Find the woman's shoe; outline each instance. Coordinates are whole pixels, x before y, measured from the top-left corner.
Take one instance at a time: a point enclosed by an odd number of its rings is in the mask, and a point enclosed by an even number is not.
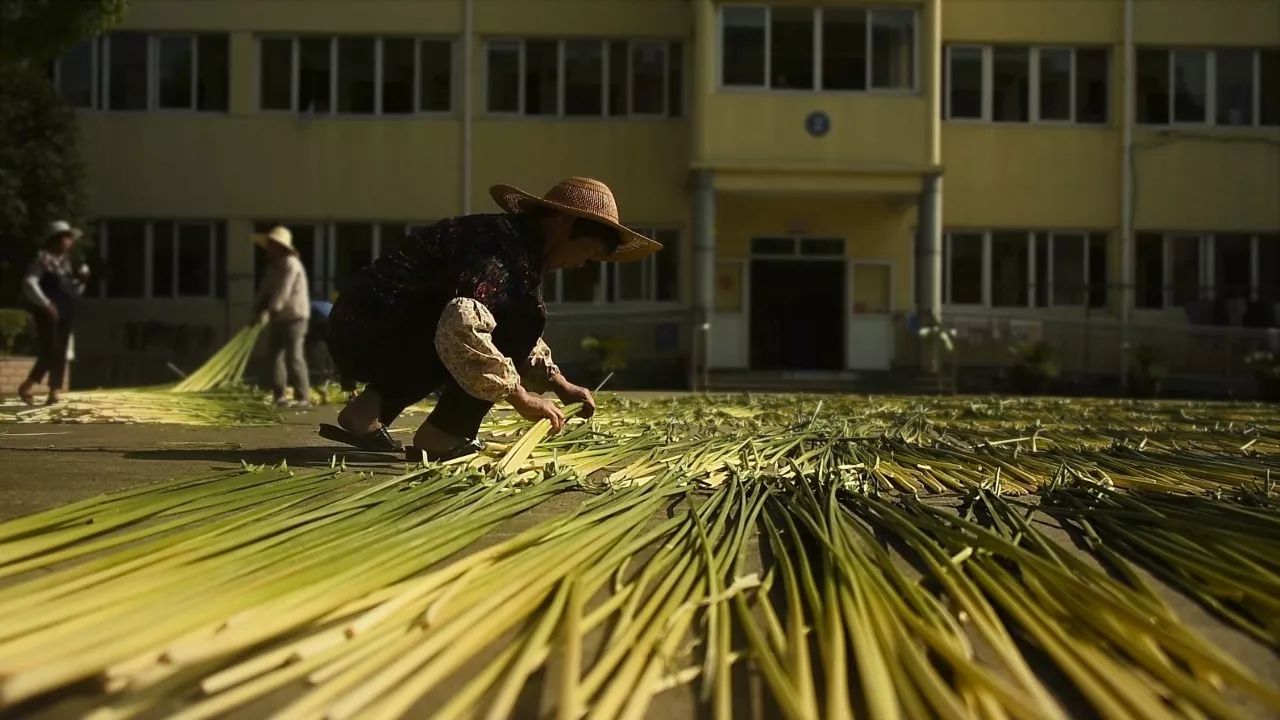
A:
[[[35,406],[35,400],[34,395],[31,390],[33,384],[28,381],[24,381],[18,388],[17,393],[22,402],[29,406]]]
[[[411,445],[405,449],[406,463],[444,462],[474,454],[484,450],[485,444],[476,438],[464,441],[450,450],[438,453],[420,449]]]
[[[338,426],[329,424],[320,424],[319,429],[319,435],[324,438],[354,446],[359,449],[374,452],[400,452],[404,449],[402,444],[391,437],[384,426],[363,434],[352,433]]]

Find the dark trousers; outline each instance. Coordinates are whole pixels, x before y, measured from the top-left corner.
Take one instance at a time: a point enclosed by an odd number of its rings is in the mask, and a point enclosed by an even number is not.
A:
[[[309,384],[309,371],[305,359],[304,348],[307,326],[307,320],[273,321],[267,327],[268,343],[268,354],[272,361],[273,393],[277,399],[283,397],[287,386],[292,382],[295,393],[295,401],[310,401]]]
[[[62,388],[64,382],[68,347],[72,330],[71,314],[69,309],[62,311],[55,322],[44,309],[34,311],[37,333],[38,358],[28,377],[29,381],[39,384],[48,373],[48,386],[51,390]]]

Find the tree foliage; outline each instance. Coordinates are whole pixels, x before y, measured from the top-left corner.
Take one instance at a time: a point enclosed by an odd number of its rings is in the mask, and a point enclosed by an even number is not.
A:
[[[96,35],[121,20],[129,0],[0,0],[0,64],[43,63],[52,60],[79,41]]]

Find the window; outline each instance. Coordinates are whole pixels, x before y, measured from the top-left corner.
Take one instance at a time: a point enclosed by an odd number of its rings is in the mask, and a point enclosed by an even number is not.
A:
[[[54,79],[60,92],[70,105],[81,108],[134,111],[157,110],[180,110],[224,112],[228,109],[229,75],[228,41],[226,34],[178,35],[152,35],[134,32],[121,32],[79,43],[55,63]]]
[[[558,271],[548,276],[543,288],[544,301],[586,304],[648,302],[674,302],[679,300],[679,270],[681,253],[678,230],[670,229],[636,227],[636,231],[654,239],[663,245],[662,251],[638,261],[623,263],[589,263],[581,268]]]
[[[375,258],[374,247],[375,226],[368,223],[340,222],[333,224],[330,255],[332,259],[329,286],[339,293],[346,289],[348,283]]]
[[[1014,46],[957,46],[947,47],[945,68],[946,118],[954,120],[988,120],[996,122],[1073,122],[1083,124],[1103,124],[1107,123],[1109,62],[1107,50],[1098,48],[1062,48]]]
[[[104,222],[101,228],[101,251],[106,262],[107,271],[99,286],[99,296],[110,298],[225,298],[225,237],[222,223],[206,221],[171,221],[116,220]]]
[[[721,83],[727,87],[755,87],[790,90],[913,90],[916,85],[916,14],[914,10],[849,7],[815,7],[725,5],[721,9]]]
[[[329,300],[343,291],[350,280],[373,260],[397,249],[411,230],[425,227],[426,223],[407,223],[335,222],[264,221],[253,224],[255,234],[264,234],[277,225],[284,225],[290,229],[300,259],[307,273],[311,298]],[[254,271],[255,287],[260,285],[267,266],[266,253],[259,247],[255,247]]]
[[[985,259],[984,258],[984,236],[980,233],[951,233],[946,238],[946,263],[944,274],[948,286],[944,295],[949,304],[980,305],[984,303],[983,292]]]
[[[1032,307],[1105,307],[1107,300],[1107,237],[1105,233],[1063,232],[996,231],[992,232],[950,232],[944,238],[944,302],[950,304],[1019,308]]]
[[[814,8],[777,6],[770,9],[770,87],[777,89],[814,89]]]
[[[490,40],[487,44],[487,108],[490,113],[580,117],[623,116],[678,117],[683,111],[683,44],[678,42],[573,39],[569,40]]]
[[[993,108],[992,119],[997,122],[1028,122],[1030,118],[1030,50],[1024,47],[997,47],[993,54]]]
[[[1137,103],[1139,123],[1152,125],[1187,124],[1246,127],[1280,125],[1280,94],[1270,89],[1280,86],[1280,50],[1239,48],[1199,50],[1144,48],[1138,51]]]
[[[948,48],[947,81],[947,117],[954,119],[983,119],[984,95],[984,72],[983,49],[978,47],[964,47],[955,46]]]
[[[1137,239],[1138,306],[1145,308],[1184,307],[1200,301],[1272,302],[1276,301],[1280,275],[1280,237],[1273,235],[1252,235],[1240,233],[1225,233],[1201,235],[1142,233]]]
[[[309,114],[382,115],[408,115],[414,113],[450,112],[452,105],[452,42],[447,40],[389,37],[342,36],[338,37],[262,37],[259,41],[259,108],[265,111],[293,111]]]

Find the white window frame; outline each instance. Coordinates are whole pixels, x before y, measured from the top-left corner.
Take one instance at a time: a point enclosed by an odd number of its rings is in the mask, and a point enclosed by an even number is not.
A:
[[[1260,301],[1262,288],[1261,245],[1269,233],[1225,232],[1214,232],[1208,233],[1171,231],[1149,233],[1160,238],[1162,279],[1161,304],[1158,308],[1139,308],[1146,310],[1160,310],[1179,309],[1186,306],[1174,304],[1173,263],[1173,247],[1176,240],[1181,238],[1196,239],[1198,243],[1198,269],[1199,289],[1203,294],[1202,300],[1217,301],[1219,293],[1216,280],[1216,244],[1219,236],[1227,235],[1247,237],[1249,241],[1250,282],[1249,299],[1253,302]]]
[[[644,299],[610,300],[614,294],[622,263],[606,262],[597,263],[599,274],[596,297],[590,301],[564,301],[563,270],[554,271],[549,275],[550,295],[543,298],[548,305],[562,309],[598,309],[602,310],[651,309],[658,307],[676,307],[680,305],[680,294],[677,287],[677,298],[672,300],[657,300],[658,275],[656,254],[635,262],[641,263],[643,268]],[[667,224],[653,225],[638,225],[632,226],[635,231],[651,237],[660,231],[673,230],[680,234],[680,228]]]
[[[1164,123],[1143,122],[1138,124],[1147,127],[1193,128],[1197,129],[1212,128],[1228,131],[1241,131],[1280,127],[1276,125],[1262,125],[1262,106],[1263,90],[1261,85],[1262,53],[1272,48],[1242,47],[1217,47],[1213,48],[1174,46],[1145,46],[1138,49],[1164,52],[1166,56],[1166,80],[1169,88],[1168,111],[1168,121]],[[1248,50],[1252,57],[1252,116],[1249,123],[1240,125],[1218,124],[1217,112],[1220,92],[1217,69],[1218,53],[1224,50]],[[1176,99],[1176,87],[1174,71],[1174,59],[1177,53],[1194,53],[1206,54],[1206,119],[1202,122],[1179,122],[1175,117]]]
[[[100,221],[98,226],[100,254],[103,260],[109,265],[110,251],[110,227],[113,222],[125,222],[130,221],[143,223],[143,292],[140,297],[118,298],[108,296],[110,278],[100,278],[97,295],[92,300],[104,301],[170,300],[181,301],[208,299],[218,299],[218,273],[225,273],[226,269],[218,267],[217,260],[218,227],[221,221],[216,220],[168,219],[155,219],[118,218]],[[181,267],[178,261],[180,240],[178,230],[184,226],[206,227],[209,233],[208,258],[210,273],[210,285],[207,295],[179,295],[179,276]],[[154,273],[155,227],[156,223],[170,223],[173,227],[173,255],[171,263],[172,295],[156,296],[154,289]]]
[[[86,106],[70,106],[75,110],[102,110],[105,102],[105,95],[101,92],[106,76],[102,69],[104,36],[99,36],[86,41],[90,48],[90,104]],[[53,62],[53,85],[62,98],[62,72],[63,60],[61,56]]]
[[[991,235],[990,231],[985,231],[958,229],[953,229],[944,233],[944,254],[946,261],[943,268],[946,282],[946,295],[943,300],[945,305],[960,308],[987,308],[991,306],[990,287],[990,277]],[[953,235],[978,235],[981,239],[980,299],[978,303],[956,303],[951,300],[954,289],[954,280],[953,269],[951,260],[954,256],[952,245]]]
[[[308,117],[331,117],[345,119],[409,119],[427,117],[447,117],[455,114],[457,103],[457,43],[455,38],[429,35],[373,35],[351,34],[329,35],[296,35],[276,33],[263,33],[255,36],[255,68],[254,91],[256,112],[264,114],[293,115]],[[374,110],[370,113],[340,112],[338,106],[339,60],[338,42],[340,38],[370,38],[374,40]],[[383,58],[383,42],[387,37],[414,41],[413,107],[410,113],[385,113],[382,106],[384,77]],[[330,66],[329,90],[331,107],[325,112],[309,112],[300,108],[300,42],[303,38],[327,40],[329,44]],[[290,109],[269,109],[262,107],[263,40],[289,40],[291,45]],[[423,42],[444,42],[449,44],[450,69],[450,108],[444,111],[421,109],[422,49]]]
[[[946,66],[946,81],[944,103],[944,120],[953,123],[1016,125],[1035,125],[1109,128],[1111,111],[1108,106],[1108,121],[1100,123],[1081,121],[1078,93],[1078,54],[1080,50],[1107,49],[1084,45],[1077,46],[1055,45],[999,45],[964,43],[946,44],[944,51]],[[1028,120],[1024,122],[1008,121],[994,121],[994,50],[998,47],[1024,47],[1028,49],[1029,77],[1028,99],[1029,105]],[[954,76],[952,65],[952,52],[955,48],[981,51],[982,78],[981,99],[981,118],[954,117],[952,113],[951,81]],[[1042,81],[1040,70],[1040,56],[1044,50],[1057,51],[1068,51],[1070,60],[1069,81],[1069,119],[1042,119],[1040,104]],[[1108,52],[1108,96],[1112,90],[1110,56]]]
[[[1087,231],[1052,231],[1045,233],[1048,237],[1046,267],[1046,281],[1045,308],[1084,308],[1089,306],[1090,275],[1089,253],[1091,237],[1095,234]],[[1077,238],[1081,241],[1081,259],[1082,275],[1081,280],[1082,296],[1080,303],[1058,303],[1055,299],[1056,286],[1055,263],[1056,256],[1055,245],[1059,236]],[[1033,297],[1038,288],[1038,278],[1033,275],[1031,285]],[[1032,248],[1033,262],[1036,249]],[[1034,296],[1031,303],[1034,307]]]
[[[149,92],[149,106],[157,112],[168,113],[177,113],[196,112],[198,104],[199,43],[197,35],[193,33],[157,33],[149,38],[149,55],[150,73]],[[190,95],[189,104],[185,107],[165,107],[161,105],[161,59],[160,46],[164,40],[185,40],[190,44],[191,54],[190,86],[189,91]]]
[[[152,112],[167,114],[225,114],[229,112],[230,100],[228,96],[228,108],[221,110],[199,110],[199,38],[202,33],[192,32],[156,32],[143,34],[146,40],[146,100],[144,109],[115,109],[110,106],[110,89],[111,83],[110,50],[111,33],[104,34],[90,41],[92,50],[91,107],[75,106],[75,110],[90,110],[119,113],[131,113]],[[162,107],[160,103],[160,43],[166,39],[186,39],[191,46],[190,104],[186,107]],[[54,86],[61,93],[62,58],[54,62]]]
[[[956,44],[945,46],[946,82],[944,104],[945,118],[948,122],[965,123],[992,123],[993,89],[993,68],[991,46],[974,44]],[[952,50],[957,49],[978,50],[981,69],[980,92],[980,110],[979,117],[954,117],[952,113],[952,98],[951,91],[954,74],[952,63]]]
[[[982,230],[967,228],[954,228],[944,232],[945,258],[943,269],[947,291],[942,303],[946,306],[960,309],[1007,310],[1019,310],[1024,306],[995,306],[993,302],[993,234],[998,233],[1024,233],[1027,246],[1028,299],[1025,308],[1031,310],[1056,308],[1083,309],[1089,308],[1091,285],[1090,248],[1092,238],[1097,235],[1107,235],[1104,230],[1058,230],[1054,231],[1010,229]],[[982,236],[981,303],[956,303],[951,300],[954,288],[952,239],[954,235]],[[1059,236],[1079,237],[1082,241],[1083,297],[1080,303],[1056,303],[1054,299],[1054,251],[1055,239]],[[1036,239],[1041,233],[1048,236],[1045,287],[1045,306],[1036,305],[1036,297],[1040,285],[1036,272],[1038,249]]]
[[[824,86],[822,72],[823,46],[823,6],[812,7],[814,35],[813,72],[814,88],[774,88],[771,81],[772,5],[758,2],[730,2],[717,7],[716,64],[716,87],[719,92],[765,92],[798,94],[803,93],[866,94],[910,96],[920,94],[920,11],[914,6],[866,5],[839,6],[841,8],[859,9],[865,11],[865,45],[867,56],[863,89],[829,89]],[[730,8],[757,7],[764,9],[764,68],[763,83],[757,85],[724,83],[725,15],[725,9]],[[876,11],[910,11],[913,16],[912,30],[913,56],[910,88],[877,88],[873,86],[873,37],[874,15]]]

